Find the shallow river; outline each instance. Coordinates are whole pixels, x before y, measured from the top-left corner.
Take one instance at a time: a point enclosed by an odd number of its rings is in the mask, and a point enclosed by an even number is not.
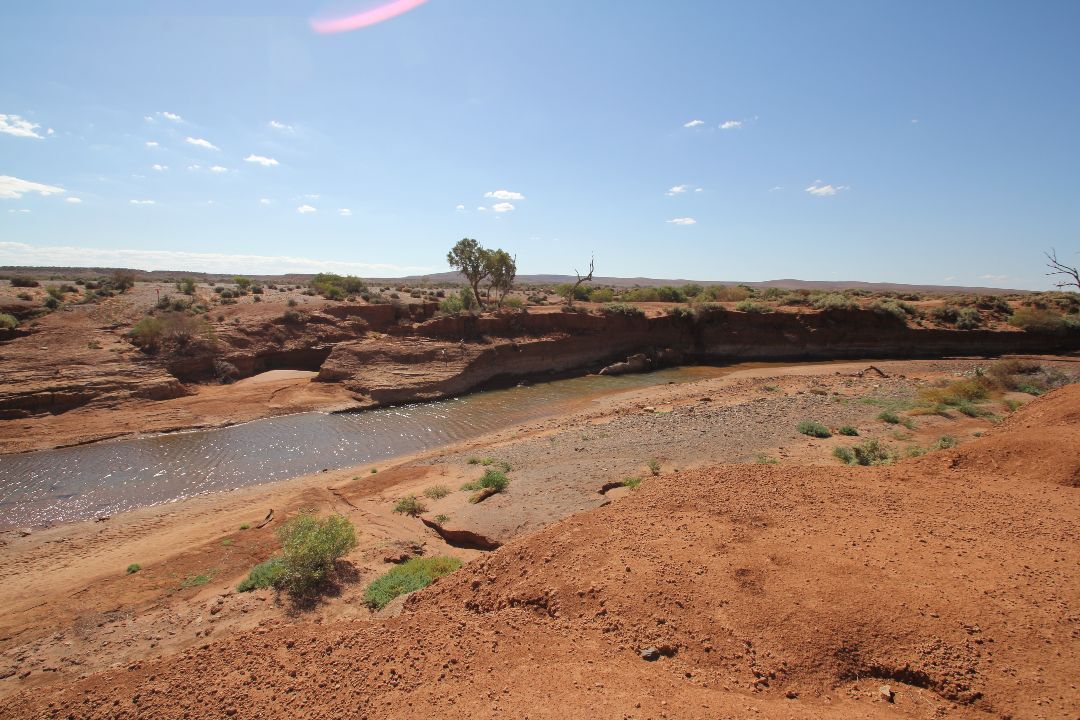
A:
[[[562,413],[606,395],[637,388],[720,376],[749,365],[722,367],[683,367],[624,377],[588,376],[475,393],[459,398],[340,414],[306,413],[266,419],[219,429],[163,434],[15,455],[0,455],[0,530],[93,518],[143,506],[169,502],[201,493],[231,489],[400,456],[467,439],[530,420]]]

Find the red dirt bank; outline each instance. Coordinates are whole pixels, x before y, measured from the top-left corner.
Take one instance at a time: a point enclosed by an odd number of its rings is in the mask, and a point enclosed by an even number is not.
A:
[[[510,543],[407,600],[402,615],[385,621],[347,621],[325,624],[272,622],[181,654],[90,676],[58,689],[31,690],[0,702],[0,716],[14,718],[100,718],[575,717],[973,717],[1075,718],[1080,699],[1073,670],[1080,665],[1080,641],[1075,634],[1080,536],[1080,387],[1073,384],[1030,404],[985,437],[953,450],[884,468],[722,466],[651,479],[625,498]],[[650,646],[662,654],[654,663],[639,657]]]

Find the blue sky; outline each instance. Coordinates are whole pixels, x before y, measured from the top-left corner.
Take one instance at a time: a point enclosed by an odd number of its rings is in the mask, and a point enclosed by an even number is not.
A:
[[[335,270],[370,276],[443,271],[446,248],[465,235],[517,254],[520,273],[568,273],[594,253],[600,275],[756,280],[788,277],[1047,288],[1041,252],[1054,245],[1063,258],[1080,260],[1080,2],[678,2],[433,0],[384,23],[351,32],[318,34],[308,21],[379,4],[236,0],[224,16],[217,1],[79,3],[48,1],[0,7],[0,264],[67,264],[248,272]]]

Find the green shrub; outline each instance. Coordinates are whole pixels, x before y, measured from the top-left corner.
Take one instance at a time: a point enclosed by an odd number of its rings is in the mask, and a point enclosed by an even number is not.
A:
[[[831,432],[823,424],[813,421],[802,421],[797,426],[797,431],[802,434],[817,438],[827,438],[831,437]]]
[[[636,489],[643,482],[643,478],[636,476],[627,477],[622,480],[622,485],[631,489]]]
[[[762,314],[774,312],[774,308],[768,304],[760,303],[748,298],[736,304],[735,309],[740,312],[758,314]]]
[[[438,556],[427,558],[421,557],[413,558],[396,566],[370,583],[364,591],[364,602],[373,609],[381,609],[397,597],[426,587],[439,578],[459,569],[462,563],[459,559],[445,556]]]
[[[771,465],[775,464],[779,464],[779,460],[768,455],[763,453],[758,453],[755,457],[755,464],[767,464]]]
[[[410,495],[398,500],[393,507],[393,513],[404,514],[412,517],[416,517],[427,511],[427,509],[423,502],[414,495]]]
[[[450,520],[450,516],[443,514],[439,514],[435,516],[434,520],[436,523],[443,524]]]
[[[335,562],[356,546],[356,535],[352,524],[343,515],[331,515],[321,520],[311,513],[302,513],[279,528],[277,533],[282,545],[282,561],[284,565],[283,585],[296,595],[304,595],[313,592],[333,570]]]
[[[473,482],[464,484],[461,489],[473,491],[489,489],[496,493],[504,491],[509,484],[509,478],[501,471],[492,469],[488,469],[481,478]]]
[[[26,276],[15,276],[10,278],[10,285],[13,287],[17,287],[28,288],[37,287],[41,284],[37,280]]]
[[[956,327],[961,330],[973,330],[983,326],[983,320],[981,315],[976,308],[962,308],[958,313],[956,323]]]
[[[836,293],[829,293],[816,297],[811,304],[813,308],[820,310],[851,310],[858,309],[859,305],[850,297],[844,294]]]
[[[647,466],[653,476],[657,476],[660,475],[661,469],[661,464],[657,459],[653,458],[647,462]]]
[[[694,308],[679,305],[668,308],[667,313],[668,315],[689,320],[694,318],[697,314]]]
[[[247,577],[236,588],[238,592],[246,592],[258,589],[280,586],[283,582],[286,573],[284,560],[280,557],[273,557],[268,560],[254,566]]]
[[[934,447],[939,450],[952,448],[956,446],[957,442],[954,436],[945,435],[940,437]]]
[[[881,413],[877,416],[877,419],[890,424],[899,424],[901,421],[899,416],[895,413],[891,411],[886,410]]]
[[[17,327],[19,321],[13,316],[6,313],[0,313],[0,329],[13,329]]]
[[[606,315],[620,315],[628,317],[644,317],[644,311],[633,305],[626,303],[609,303],[602,308],[602,312]]]
[[[424,495],[429,498],[435,500],[443,498],[450,494],[450,489],[444,485],[441,484],[432,486],[424,490]]]
[[[847,448],[835,448],[832,454],[847,464],[866,466],[891,464],[896,458],[895,453],[877,439],[868,439],[857,445]]]
[[[194,295],[196,290],[196,284],[194,280],[190,278],[183,278],[176,282],[176,289],[186,295]]]
[[[838,429],[838,434],[845,436],[859,436],[858,430],[854,427],[849,425],[844,425]]]
[[[126,574],[132,574],[137,572],[141,570],[141,565],[137,563],[133,563],[128,565],[126,569]]]
[[[1024,307],[1015,311],[1009,320],[1009,323],[1027,332],[1054,333],[1064,332],[1067,328],[1064,317],[1050,310]]]
[[[588,298],[590,302],[599,303],[611,303],[614,299],[614,291],[609,288],[596,288],[589,291]]]
[[[206,584],[210,582],[214,574],[213,572],[209,572],[190,576],[186,578],[181,582],[180,587],[184,589],[192,587],[198,587]]]

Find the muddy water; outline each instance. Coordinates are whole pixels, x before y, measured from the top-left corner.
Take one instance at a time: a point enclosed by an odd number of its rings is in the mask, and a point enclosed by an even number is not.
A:
[[[0,456],[0,529],[42,525],[94,518],[138,507],[173,501],[201,493],[225,490],[390,458],[464,440],[516,424],[572,410],[598,398],[626,390],[720,376],[755,364],[720,367],[684,367],[622,377],[588,376],[482,392],[447,400],[340,414],[306,413],[267,419],[219,429],[150,436],[16,455]]]

